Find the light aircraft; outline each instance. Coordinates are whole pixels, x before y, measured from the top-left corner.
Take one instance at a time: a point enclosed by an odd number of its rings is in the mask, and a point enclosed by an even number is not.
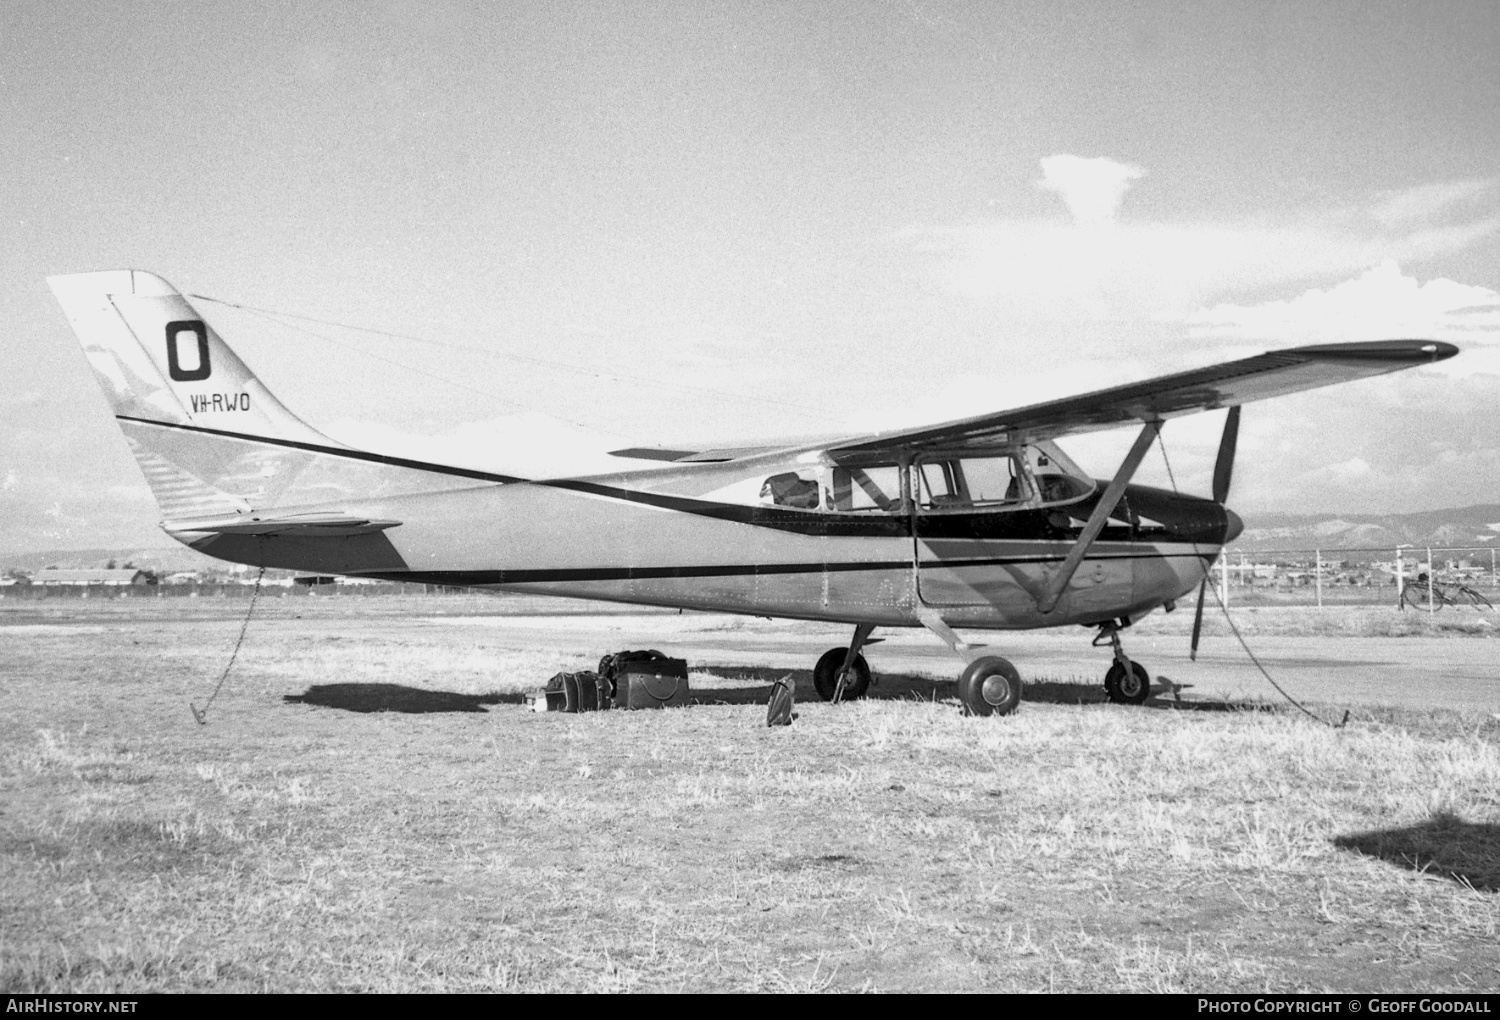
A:
[[[957,693],[967,712],[984,715],[1012,712],[1022,696],[1019,674],[1009,661],[959,637],[958,629],[1005,630],[1084,625],[1114,652],[1104,686],[1115,702],[1140,703],[1150,695],[1150,674],[1121,647],[1120,630],[1199,587],[1195,647],[1208,569],[1243,524],[1226,506],[1242,403],[1445,360],[1458,348],[1431,340],[1398,340],[1292,348],[1049,402],[929,426],[783,446],[706,449],[633,448],[616,451],[618,472],[533,477],[384,455],[346,446],[316,431],[277,401],[183,295],[154,273],[118,270],[50,277],[49,282],[88,357],[174,538],[210,556],[262,567],[842,623],[854,627],[851,644],[824,653],[814,668],[814,687],[828,701],[860,697],[871,681],[863,651],[876,627],[926,627],[964,660]],[[1167,418],[1228,407],[1210,499],[1130,483]],[[1134,444],[1109,480],[1094,480],[1054,444],[1063,436],[1124,427],[1138,428]]]

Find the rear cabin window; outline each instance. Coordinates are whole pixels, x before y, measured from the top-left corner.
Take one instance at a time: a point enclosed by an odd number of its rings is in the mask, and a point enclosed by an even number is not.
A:
[[[837,512],[862,513],[896,513],[902,511],[903,503],[900,466],[892,464],[859,466],[836,465],[829,470],[828,483],[824,496],[827,509]]]
[[[1030,498],[1031,490],[1019,460],[1009,454],[997,456],[931,459],[921,461],[913,468],[919,505],[925,510],[966,509],[994,509],[1020,505]]]

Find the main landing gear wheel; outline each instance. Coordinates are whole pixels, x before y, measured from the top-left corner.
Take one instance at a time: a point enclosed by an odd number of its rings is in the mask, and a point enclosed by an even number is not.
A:
[[[848,653],[848,648],[834,648],[823,654],[814,667],[813,676],[814,687],[821,698],[826,701],[833,701],[837,691],[838,673]],[[863,654],[856,654],[845,679],[841,700],[853,700],[865,697],[871,682],[871,673]]]
[[[966,714],[980,716],[1009,714],[1019,706],[1022,688],[1018,671],[1008,660],[997,656],[985,656],[974,660],[962,672],[958,681],[958,696]]]
[[[1131,669],[1128,677],[1122,664],[1117,661],[1107,671],[1104,681],[1105,690],[1110,701],[1117,704],[1126,704],[1139,705],[1147,700],[1151,691],[1151,680],[1148,672],[1139,662],[1131,661],[1130,665]]]

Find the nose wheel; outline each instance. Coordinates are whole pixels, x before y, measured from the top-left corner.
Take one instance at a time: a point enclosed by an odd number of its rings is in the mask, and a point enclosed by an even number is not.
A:
[[[1093,640],[1093,645],[1099,647],[1107,643],[1111,646],[1115,661],[1105,674],[1104,686],[1107,697],[1112,703],[1136,705],[1144,703],[1151,695],[1151,678],[1144,666],[1128,657],[1124,651],[1119,636],[1120,625],[1112,621],[1101,625],[1100,632]]]
[[[1138,705],[1146,701],[1150,694],[1151,686],[1150,676],[1145,668],[1137,662],[1132,661],[1127,669],[1116,661],[1105,674],[1104,685],[1109,700],[1114,703]]]

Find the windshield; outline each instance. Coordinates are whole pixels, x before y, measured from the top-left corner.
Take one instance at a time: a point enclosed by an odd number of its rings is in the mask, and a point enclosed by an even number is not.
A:
[[[1027,463],[1040,496],[1039,505],[1049,505],[1074,501],[1087,496],[1095,490],[1095,482],[1051,441],[1042,441],[1028,447],[1026,451]]]

